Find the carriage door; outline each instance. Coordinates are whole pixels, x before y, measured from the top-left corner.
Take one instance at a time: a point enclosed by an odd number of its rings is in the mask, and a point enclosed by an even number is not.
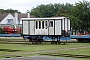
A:
[[[49,20],[49,35],[54,35],[54,20]]]
[[[35,34],[38,35],[48,35],[48,27],[47,26],[48,20],[42,20],[38,21],[35,21],[36,26],[35,27]]]
[[[42,35],[48,35],[48,20],[42,20],[41,27],[42,27],[41,31]]]

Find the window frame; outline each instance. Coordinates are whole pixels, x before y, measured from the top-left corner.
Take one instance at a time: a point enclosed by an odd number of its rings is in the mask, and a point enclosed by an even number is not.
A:
[[[7,24],[13,24],[13,19],[7,19]]]
[[[44,29],[45,28],[44,23],[46,21],[42,21],[42,29]]]
[[[49,27],[53,27],[53,21],[49,21]]]
[[[39,21],[39,29],[41,29],[41,21]]]

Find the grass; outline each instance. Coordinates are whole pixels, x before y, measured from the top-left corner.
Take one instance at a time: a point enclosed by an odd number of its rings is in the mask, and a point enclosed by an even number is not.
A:
[[[51,55],[56,53],[59,54],[67,54],[78,55],[76,54],[81,55],[86,55],[90,56],[90,47],[88,48],[78,48],[79,47],[83,47],[90,46],[90,43],[66,43],[66,45],[60,44],[55,45],[57,44],[50,44],[50,42],[44,42],[41,44],[32,44],[26,40],[25,41],[21,39],[0,39],[0,58],[10,57],[21,56],[27,56],[40,55],[45,54],[50,55],[51,53]],[[89,59],[85,58],[81,59],[83,58],[79,58],[79,60],[82,59],[80,60],[85,60],[83,59],[87,60]],[[77,49],[68,49],[70,48],[75,48]],[[63,56],[58,56],[61,57]],[[35,53],[32,53],[33,52]],[[40,53],[37,53],[38,52]]]
[[[84,48],[82,49],[70,50],[60,50],[59,53],[63,54],[68,53],[66,54],[78,55],[76,54],[81,55],[89,55],[90,57],[90,48],[85,48],[87,49]]]

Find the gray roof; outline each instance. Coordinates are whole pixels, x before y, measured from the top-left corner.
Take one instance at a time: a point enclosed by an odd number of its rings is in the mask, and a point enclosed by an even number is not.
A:
[[[7,14],[0,14],[0,22],[9,14],[5,13]]]
[[[14,17],[15,17],[15,13],[7,13],[3,14],[0,14],[0,22],[9,14],[10,14]],[[20,18],[27,18],[28,14],[20,13],[18,13],[18,20],[20,20]],[[34,16],[30,16],[30,18],[36,18]]]

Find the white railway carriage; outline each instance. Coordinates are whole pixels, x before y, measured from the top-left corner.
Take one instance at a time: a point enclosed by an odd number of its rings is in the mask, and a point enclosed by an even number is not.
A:
[[[29,41],[33,41],[31,42],[36,41],[37,41],[41,42],[40,39],[41,39],[45,36],[50,37],[52,40],[53,42],[55,38],[57,38],[57,42],[56,43],[58,42],[61,43],[59,42],[61,37],[64,36],[65,37],[69,37],[70,33],[69,35],[70,29],[70,19],[65,17],[54,17],[52,18],[24,18],[20,19],[22,20],[22,31],[23,29],[22,33],[23,37],[26,36],[30,36],[28,37]],[[35,42],[37,43],[39,42]]]

